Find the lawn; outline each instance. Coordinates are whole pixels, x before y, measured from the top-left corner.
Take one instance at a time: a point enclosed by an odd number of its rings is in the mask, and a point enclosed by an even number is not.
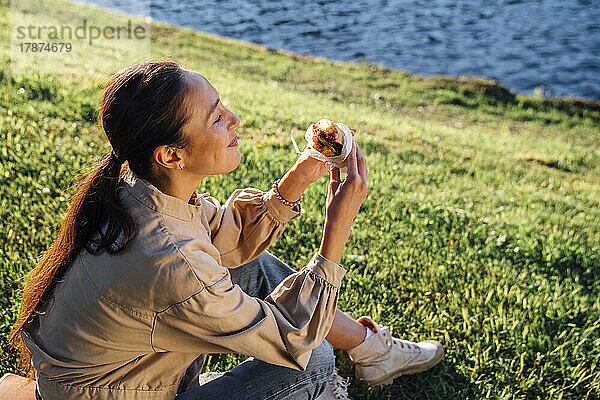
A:
[[[339,307],[355,317],[366,315],[391,328],[394,335],[411,340],[436,339],[444,344],[447,354],[440,365],[425,373],[396,379],[393,385],[375,389],[356,381],[346,353],[336,352],[339,374],[351,377],[350,396],[356,399],[599,399],[600,389],[600,103],[570,99],[516,96],[496,82],[470,78],[422,77],[365,63],[344,64],[152,23],[151,57],[167,56],[205,75],[219,92],[225,104],[242,119],[238,130],[242,164],[233,173],[207,178],[198,189],[224,201],[235,188],[252,186],[265,190],[293,164],[296,156],[290,141],[290,134],[303,146],[303,132],[310,123],[324,117],[344,123],[356,131],[356,139],[368,159],[369,193],[357,217],[341,263],[348,271],[340,291]],[[0,372],[16,372],[16,354],[7,345],[7,335],[16,316],[19,293],[27,273],[50,245],[69,202],[76,180],[110,150],[95,119],[104,78],[124,64],[126,48],[108,56],[102,48],[92,48],[88,59],[58,59],[55,73],[18,73],[11,62],[7,45],[0,50]],[[306,191],[302,217],[291,222],[270,250],[298,270],[306,264],[320,244],[327,179],[323,178]],[[242,356],[211,356],[206,370],[223,370],[236,364]],[[0,1],[0,41],[9,44],[10,25],[8,4]],[[55,1],[53,7],[67,15],[87,12],[84,6]],[[97,18],[125,18],[95,10]]]

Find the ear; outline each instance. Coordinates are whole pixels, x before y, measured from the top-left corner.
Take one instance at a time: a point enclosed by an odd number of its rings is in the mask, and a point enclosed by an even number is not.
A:
[[[181,151],[178,149],[174,149],[167,145],[161,145],[154,150],[153,155],[154,160],[160,165],[167,168],[177,169],[182,160],[181,155]]]

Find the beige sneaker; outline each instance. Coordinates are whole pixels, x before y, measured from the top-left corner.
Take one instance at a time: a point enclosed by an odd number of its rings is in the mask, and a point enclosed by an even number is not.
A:
[[[357,346],[347,351],[356,368],[356,376],[373,385],[390,385],[397,376],[412,374],[424,371],[438,364],[442,358],[444,353],[442,345],[438,341],[428,340],[416,343],[392,337],[387,327],[375,324],[369,317],[362,317],[356,320],[376,334]]]

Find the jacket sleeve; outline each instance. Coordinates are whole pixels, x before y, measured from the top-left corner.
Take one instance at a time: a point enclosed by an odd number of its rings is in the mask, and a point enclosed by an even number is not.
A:
[[[226,273],[221,279],[204,287],[191,297],[156,314],[152,334],[152,345],[155,351],[169,351],[203,353],[241,353],[269,363],[301,370],[305,369],[313,349],[323,342],[331,327],[337,304],[339,285],[346,272],[344,268],[326,259],[317,253],[301,271],[286,277],[264,301],[250,296],[243,292],[239,286],[232,284],[228,269],[215,265],[210,268],[222,268]]]
[[[295,210],[283,204],[274,194],[273,190],[265,192],[252,188],[235,190],[223,206],[215,198],[208,196],[202,196],[197,200],[203,206],[211,234],[212,243],[220,252],[222,265],[228,268],[235,268],[258,257],[271,244],[277,240],[285,228],[286,223],[300,215],[300,210]]]

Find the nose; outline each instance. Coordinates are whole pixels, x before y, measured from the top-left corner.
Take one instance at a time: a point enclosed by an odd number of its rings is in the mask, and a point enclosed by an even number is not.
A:
[[[230,116],[231,121],[230,122],[230,126],[232,129],[238,126],[240,123],[241,122],[238,116],[232,112],[230,110],[231,118]]]

